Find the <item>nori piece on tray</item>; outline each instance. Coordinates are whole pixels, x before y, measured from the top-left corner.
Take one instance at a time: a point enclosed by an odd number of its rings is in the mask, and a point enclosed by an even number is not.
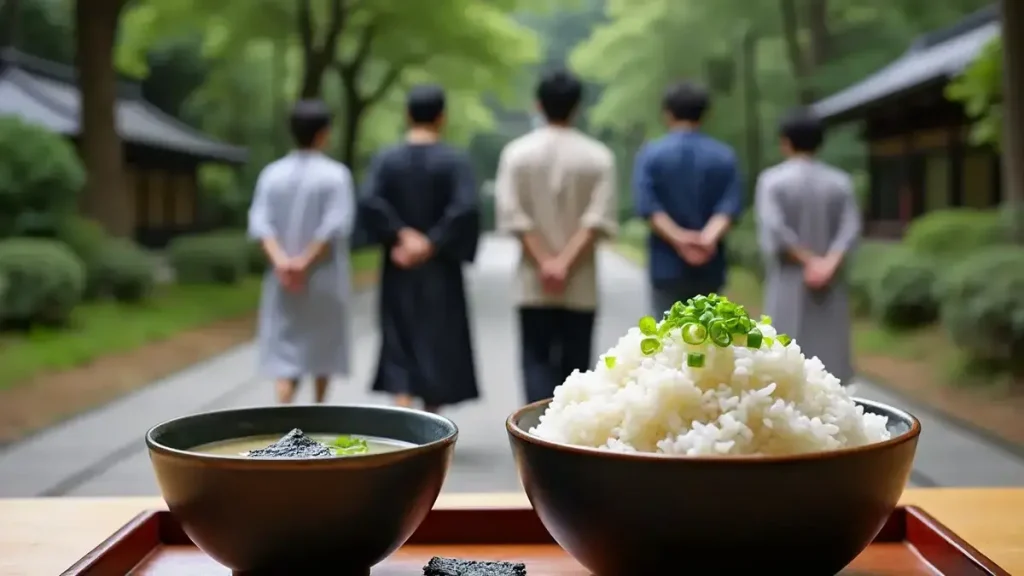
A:
[[[276,442],[265,448],[250,451],[246,456],[250,458],[321,458],[334,456],[334,452],[328,447],[306,436],[301,430],[296,428]]]
[[[424,576],[526,576],[526,564],[495,561],[475,561],[437,557],[433,557],[424,568]]]

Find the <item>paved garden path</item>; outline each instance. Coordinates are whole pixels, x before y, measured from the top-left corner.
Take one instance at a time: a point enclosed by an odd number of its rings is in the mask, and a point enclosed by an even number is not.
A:
[[[148,427],[163,420],[197,411],[264,404],[273,401],[271,385],[254,375],[255,358],[252,346],[247,345],[154,384],[103,407],[78,416],[0,451],[0,497],[148,495],[158,493],[141,437]],[[508,491],[520,489],[502,424],[506,415],[520,404],[516,328],[511,306],[510,279],[518,248],[507,239],[487,238],[470,276],[477,360],[482,383],[483,399],[447,412],[462,428],[454,465],[445,488],[449,491]],[[907,408],[920,416],[924,427],[913,482],[919,485],[966,486],[1024,485],[1024,459],[903,401],[870,384],[861,381],[858,393]],[[598,348],[607,348],[647,310],[643,272],[612,251],[601,252],[602,308],[597,333]],[[331,402],[386,402],[386,398],[366,392],[374,362],[378,342],[372,322],[375,299],[371,293],[359,295],[355,331],[366,334],[357,341],[352,382],[336,384]]]

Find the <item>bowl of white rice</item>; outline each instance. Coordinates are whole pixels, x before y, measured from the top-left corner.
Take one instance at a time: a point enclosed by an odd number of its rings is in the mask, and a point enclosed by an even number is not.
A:
[[[871,543],[898,502],[911,471],[921,424],[903,410],[854,397],[816,358],[805,357],[798,343],[775,331],[769,318],[752,319],[743,307],[715,294],[676,304],[661,321],[645,317],[600,358],[593,370],[572,373],[555,391],[554,398],[526,406],[510,416],[506,425],[523,485],[537,513],[558,543],[598,576],[686,573],[738,574],[750,570],[774,570],[790,574],[836,574]]]

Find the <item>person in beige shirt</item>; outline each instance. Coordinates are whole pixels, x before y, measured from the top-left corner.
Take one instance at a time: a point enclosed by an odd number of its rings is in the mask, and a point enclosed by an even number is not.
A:
[[[522,370],[527,400],[532,402],[552,397],[554,388],[576,369],[583,371],[592,368],[592,336],[598,299],[595,245],[599,238],[613,236],[617,230],[616,176],[613,154],[605,145],[573,128],[571,124],[582,97],[582,83],[565,70],[546,74],[535,93],[546,124],[508,144],[501,154],[495,186],[498,228],[518,236],[523,248],[517,272],[517,302],[520,324]]]

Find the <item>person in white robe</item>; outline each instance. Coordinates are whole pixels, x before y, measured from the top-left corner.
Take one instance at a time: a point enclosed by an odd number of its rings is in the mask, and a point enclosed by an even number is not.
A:
[[[819,357],[826,369],[847,385],[854,375],[851,354],[851,313],[844,267],[861,234],[861,214],[849,174],[818,159],[816,155],[824,140],[824,125],[811,113],[802,109],[790,113],[781,123],[781,147],[787,160],[762,172],[757,183],[755,205],[760,247],[766,264],[765,313],[772,317],[775,328],[794,338],[808,357]]]
[[[356,211],[355,195],[350,169],[324,154],[330,132],[331,114],[324,102],[305,100],[294,105],[290,120],[291,131],[297,147],[294,151],[265,167],[258,179],[249,215],[248,230],[251,238],[261,243],[270,263],[262,285],[258,330],[259,359],[262,372],[276,380],[276,393],[279,403],[292,403],[301,378],[313,376],[315,384],[315,401],[324,402],[331,376],[347,376],[350,368],[350,293],[349,240],[353,230]]]

